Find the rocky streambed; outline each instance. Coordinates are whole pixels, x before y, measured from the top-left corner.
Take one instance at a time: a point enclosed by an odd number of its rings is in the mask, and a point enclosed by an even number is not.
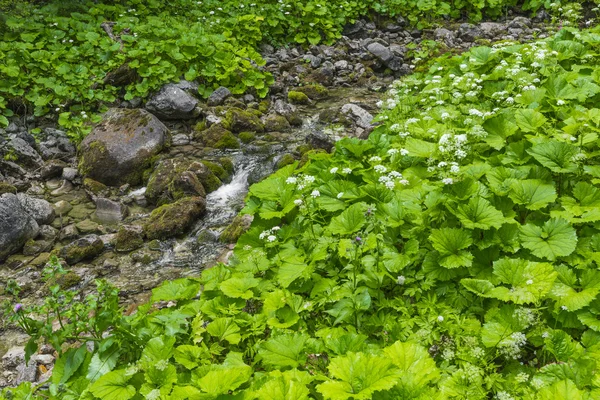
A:
[[[259,99],[251,93],[233,96],[226,87],[217,89],[205,102],[197,98],[197,84],[185,81],[165,85],[144,104],[138,99],[116,103],[77,149],[51,118],[14,117],[7,129],[0,132],[0,300],[8,299],[7,286],[18,283],[25,304],[39,302],[48,291],[41,278],[42,269],[52,254],[59,256],[70,269],[61,282],[66,287],[91,291],[94,279],[105,278],[118,287],[124,303],[135,304],[147,299],[149,291],[165,280],[194,275],[218,261],[226,261],[233,243],[252,221],[238,215],[249,186],[286,164],[303,160],[309,151],[330,151],[338,138],[346,136],[366,138],[372,129],[378,102],[394,79],[413,71],[416,57],[437,42],[436,51],[462,51],[474,45],[501,40],[528,40],[546,35],[553,28],[542,25],[538,22],[519,16],[503,22],[466,24],[426,31],[407,29],[402,19],[381,24],[361,20],[347,27],[343,38],[334,46],[295,47],[275,49],[267,45],[260,49],[275,80],[268,99]],[[43,349],[28,366],[24,364],[22,344],[28,339],[23,333],[5,324],[0,324],[0,387],[24,381],[45,379],[43,372],[52,367],[53,349]]]

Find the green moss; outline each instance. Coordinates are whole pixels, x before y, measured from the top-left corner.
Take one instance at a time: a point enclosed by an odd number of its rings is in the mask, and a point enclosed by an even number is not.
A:
[[[235,243],[239,238],[249,227],[252,220],[250,215],[237,215],[234,219],[229,226],[226,227],[219,237],[219,241],[226,243]]]
[[[255,139],[256,135],[252,132],[242,132],[240,133],[239,133],[238,137],[242,142],[246,144],[251,142]]]
[[[189,166],[188,170],[193,172],[198,178],[205,189],[206,192],[209,193],[219,188],[222,184],[221,180],[210,170],[210,168],[203,163],[199,162],[194,162]]]
[[[67,271],[66,273],[53,277],[47,281],[44,285],[43,289],[46,291],[51,287],[58,284],[62,290],[68,289],[73,287],[80,283],[82,279],[79,275],[72,271]]]
[[[230,175],[234,173],[234,165],[232,159],[228,157],[220,157],[218,161],[225,170]]]
[[[292,164],[296,161],[292,154],[287,153],[286,155],[285,153],[277,163],[277,167],[278,169],[288,165]]]
[[[206,120],[203,120],[199,122],[194,126],[194,130],[197,132],[200,132],[206,129]]]
[[[312,149],[310,145],[306,144],[304,144],[299,146],[295,149],[295,150],[302,155],[304,155],[304,154]]]
[[[17,191],[16,187],[6,182],[0,182],[0,197],[2,194],[9,193],[17,193]]]
[[[262,132],[264,131],[264,127],[259,118],[260,114],[256,115],[255,112],[258,113],[258,110],[250,110],[246,111],[238,108],[232,108],[227,111],[225,120],[229,123],[230,129],[235,133],[247,131]]]
[[[84,238],[75,241],[64,247],[60,251],[60,257],[64,258],[67,263],[71,265],[83,260],[90,259],[101,253],[104,248],[104,243],[100,240],[89,241]]]
[[[323,86],[319,84],[311,84],[304,86],[295,88],[295,91],[302,93],[312,100],[321,100],[327,98],[329,95],[329,91]]]
[[[290,125],[298,127],[301,126],[303,122],[301,117],[299,113],[297,112],[295,112],[288,115],[287,118]]]
[[[90,178],[84,178],[83,183],[84,188],[93,193],[97,195],[104,192],[108,190],[108,187],[102,183],[99,182]]]
[[[141,247],[144,243],[143,239],[143,235],[141,231],[132,227],[128,227],[122,226],[118,231],[115,237],[115,250],[123,252],[128,252],[136,249]]]
[[[245,104],[240,100],[234,97],[229,97],[224,101],[224,105],[232,107],[234,107],[242,109],[246,108]]]
[[[265,127],[266,131],[270,132],[279,131],[279,132],[288,130],[290,129],[290,125],[288,121],[285,117],[278,115],[271,115],[266,118],[265,123]]]
[[[183,235],[205,211],[205,202],[203,198],[199,197],[186,197],[172,204],[164,205],[152,211],[148,219],[143,226],[144,235],[150,240],[159,239],[163,239]]]
[[[214,144],[214,148],[221,149],[236,149],[240,148],[240,145],[237,139],[234,134],[228,131],[221,137],[221,139]]]
[[[268,100],[262,100],[259,104],[258,109],[260,112],[264,114],[267,113],[270,107],[270,101]]]
[[[293,104],[307,104],[310,102],[309,98],[306,94],[296,91],[289,91],[288,94],[288,101]]]
[[[220,179],[223,181],[229,178],[229,173],[220,165],[211,161],[209,161],[203,160],[202,163],[208,167],[213,173],[215,175]]]

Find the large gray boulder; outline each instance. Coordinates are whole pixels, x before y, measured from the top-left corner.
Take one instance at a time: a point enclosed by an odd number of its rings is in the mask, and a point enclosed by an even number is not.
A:
[[[47,225],[51,224],[54,219],[55,215],[55,210],[49,202],[45,200],[32,197],[23,193],[18,193],[17,197],[21,205],[26,212],[40,225]]]
[[[37,168],[41,166],[43,162],[42,158],[37,152],[30,144],[23,139],[19,137],[14,137],[8,142],[9,152],[12,156],[16,158],[17,163],[27,167]]]
[[[141,183],[143,173],[150,165],[153,157],[163,149],[167,140],[168,130],[165,125],[152,114],[142,109],[111,109],[105,114],[103,119],[83,141],[80,147],[80,160],[79,167],[81,174],[85,176],[110,186],[119,186],[126,183],[133,185]]]
[[[196,107],[199,101],[179,87],[177,84],[167,84],[160,89],[146,104],[146,109],[160,118],[167,119],[187,119],[197,117]]]
[[[208,97],[207,102],[209,106],[215,106],[223,104],[226,99],[231,96],[231,94],[230,90],[224,87],[220,87],[217,89]]]
[[[366,129],[372,128],[372,124],[373,116],[367,111],[355,104],[348,103],[348,104],[343,105],[341,111],[354,121],[355,124],[360,127]]]
[[[38,234],[39,226],[35,219],[30,215],[27,212],[22,206],[17,195],[10,193],[6,193],[0,196],[0,261],[4,260],[11,254],[20,250],[27,241],[33,238]]]

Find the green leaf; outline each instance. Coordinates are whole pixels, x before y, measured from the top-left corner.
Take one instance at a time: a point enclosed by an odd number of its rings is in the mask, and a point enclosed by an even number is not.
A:
[[[365,206],[364,203],[355,203],[349,207],[339,215],[333,218],[332,219],[330,224],[327,229],[333,234],[348,235],[356,232],[362,228],[366,221],[364,213]]]
[[[233,277],[221,283],[219,287],[224,294],[230,297],[234,298],[238,298],[249,299],[253,297],[253,292],[251,289],[255,288],[260,282],[260,280],[252,277],[251,275],[247,275],[240,277]]]
[[[64,384],[76,373],[83,363],[87,354],[87,349],[85,345],[83,345],[77,348],[70,348],[63,356],[59,358],[55,367],[56,368],[56,372],[61,371],[62,373],[53,374],[52,379],[53,382],[59,384]]]
[[[495,297],[505,301],[511,301],[518,304],[530,303],[540,301],[550,290],[557,276],[557,274],[551,264],[535,262],[521,259],[512,259],[504,258],[493,263],[493,272],[499,279],[503,283],[510,285],[510,290],[506,288],[497,288],[490,293],[491,297]]]
[[[575,250],[577,243],[577,237],[575,231],[568,222],[562,219],[552,218],[544,223],[541,227],[531,223],[521,226],[520,238],[523,246],[531,251],[533,255],[553,261],[558,257],[567,256]]]
[[[131,398],[136,394],[136,390],[134,386],[128,384],[131,377],[127,375],[125,370],[117,370],[108,373],[100,378],[93,384],[90,387],[90,392],[95,396],[103,400],[127,400]]]
[[[490,294],[495,287],[492,283],[486,280],[465,278],[461,280],[461,284],[468,290],[482,297],[492,297]]]
[[[5,128],[8,126],[9,122],[7,118],[5,116],[1,115],[0,116],[0,127]]]
[[[536,132],[538,128],[544,125],[547,119],[543,115],[543,114],[535,110],[531,109],[518,109],[515,113],[515,119],[518,126],[522,131],[527,132]]]
[[[563,380],[554,383],[549,387],[544,387],[540,389],[537,395],[536,399],[541,400],[584,400],[589,397],[584,397],[583,392],[579,390],[575,384],[570,380]]]
[[[152,290],[152,302],[163,301],[188,300],[197,296],[200,290],[201,286],[199,282],[187,278],[177,279],[178,280],[168,281],[159,287]]]
[[[404,343],[398,341],[383,350],[385,354],[400,370],[400,378],[396,389],[402,392],[404,398],[416,398],[423,392],[428,389],[428,384],[436,380],[440,375],[438,368],[426,349],[418,344],[408,342]]]
[[[147,342],[139,362],[142,368],[149,368],[157,363],[158,361],[169,360],[173,353],[173,346],[176,340],[176,338],[172,336],[159,336],[151,339]]]
[[[549,141],[544,143],[534,145],[533,147],[527,150],[527,153],[531,155],[541,164],[554,172],[563,173],[573,173],[577,172],[577,166],[573,159],[574,156],[578,153],[578,149],[574,146],[567,143],[555,141]]]
[[[433,246],[440,254],[440,264],[447,268],[457,268],[463,266],[471,266],[473,257],[472,254],[464,250],[472,244],[471,232],[460,229],[451,228],[433,229],[429,238]]]
[[[252,368],[246,365],[234,366],[221,366],[217,365],[209,372],[204,376],[198,380],[197,384],[203,391],[213,395],[226,394],[236,389],[243,384],[248,381],[252,374]]]
[[[557,361],[567,362],[571,358],[576,356],[578,349],[570,335],[561,330],[553,330],[544,340],[545,346],[545,350],[551,353],[555,357]]]
[[[557,301],[560,306],[565,306],[570,311],[577,311],[587,306],[598,297],[597,296],[600,292],[600,288],[594,287],[585,289],[578,291],[571,287],[562,283],[556,282],[551,291],[550,296]]]
[[[306,384],[313,380],[312,378],[307,372],[295,370],[282,372],[278,371],[273,371],[270,378],[256,393],[258,399],[283,400],[308,400],[310,392],[306,386]]]
[[[113,348],[109,349],[106,353],[101,355],[99,352],[95,353],[91,359],[86,377],[90,382],[93,382],[110,371],[116,366],[118,358],[120,354],[118,347],[113,344]]]
[[[186,368],[190,370],[200,365],[201,359],[210,359],[210,354],[207,349],[201,347],[190,345],[180,345],[175,349],[174,356],[175,360]]]
[[[546,206],[546,205],[555,201],[557,197],[555,189],[553,185],[547,184],[539,180],[530,179],[526,180],[521,180],[512,183],[510,188],[509,197],[517,204],[525,205],[526,208],[530,210],[537,210]]]
[[[437,150],[437,144],[410,137],[406,139],[405,147],[407,151],[408,150],[410,155],[416,157],[428,158],[435,154]]]
[[[285,334],[270,338],[260,346],[258,353],[261,359],[263,364],[272,366],[277,368],[290,367],[294,368],[306,362],[306,355],[304,351],[304,347],[309,338],[306,334],[294,333],[292,334]]]
[[[225,340],[231,344],[237,344],[241,340],[241,336],[239,333],[240,329],[238,325],[234,322],[233,318],[217,318],[208,324],[207,328],[207,332],[212,336],[216,337],[220,342]]]
[[[400,371],[392,362],[388,357],[385,357],[362,353],[354,353],[350,352],[345,356],[337,357],[332,359],[328,367],[331,375],[338,380],[331,379],[317,386],[317,390],[323,395],[325,399],[338,400],[345,400],[351,398],[357,400],[370,399],[375,392],[390,389],[397,383],[400,377]]]
[[[472,197],[468,204],[458,206],[456,214],[459,219],[464,226],[469,229],[481,229],[486,230],[493,227],[497,229],[503,225],[505,219],[501,211],[498,210],[491,205],[489,201],[481,197]]]
[[[512,135],[517,131],[517,125],[505,114],[502,114],[486,120],[482,126],[489,133],[483,140],[494,149],[499,150],[507,145],[507,138]]]

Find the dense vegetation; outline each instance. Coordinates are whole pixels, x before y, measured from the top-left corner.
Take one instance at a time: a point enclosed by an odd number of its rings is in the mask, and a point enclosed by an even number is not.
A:
[[[551,39],[523,45],[507,44],[476,48],[463,55],[436,61],[427,72],[400,79],[382,105],[381,124],[368,140],[346,139],[337,142],[334,154],[316,154],[301,168],[291,164],[250,189],[244,213],[255,215],[251,229],[238,240],[232,262],[205,270],[200,278],[170,281],[153,291],[152,301],[127,317],[119,310],[116,290],[100,281],[98,294],[75,302],[77,294],[50,285],[52,294],[36,311],[15,304],[13,318],[33,336],[26,350],[32,354],[43,336],[61,352],[47,392],[26,384],[3,393],[4,398],[117,399],[464,399],[592,399],[600,397],[599,357],[600,353],[600,272],[596,266],[600,249],[600,165],[599,161],[600,29],[580,31],[566,27]],[[55,259],[47,269],[47,280],[55,283],[63,272]],[[67,344],[88,342],[92,350]],[[35,313],[46,316],[44,321],[30,318]]]
[[[220,85],[230,88],[234,94],[252,90],[263,97],[273,78],[259,68],[265,63],[256,50],[261,42],[313,44],[328,42],[340,37],[344,24],[372,11],[388,17],[405,16],[412,25],[423,25],[436,18],[468,16],[476,21],[484,14],[494,18],[517,4],[516,0],[499,1],[471,0],[448,1],[444,0],[371,1],[345,0],[280,1],[255,2],[248,0],[234,2],[179,0],[166,2],[155,0],[103,1],[71,0],[29,4],[23,1],[11,6],[11,13],[0,18],[0,103],[0,128],[13,113],[41,116],[50,113],[60,115],[59,123],[68,130],[73,139],[79,140],[89,131],[91,122],[97,118],[93,113],[121,98],[128,100],[143,98],[166,82],[183,78],[200,81],[200,93],[205,96]],[[534,11],[543,4],[540,0],[526,0],[521,9]],[[5,9],[15,2],[0,1],[0,7]]]

